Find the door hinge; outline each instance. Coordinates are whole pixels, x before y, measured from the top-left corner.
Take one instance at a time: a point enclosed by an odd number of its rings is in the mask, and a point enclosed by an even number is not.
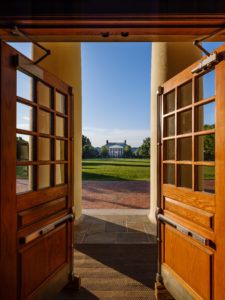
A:
[[[73,87],[69,87],[69,93],[72,97],[74,94],[74,88]]]
[[[155,210],[155,215],[157,220],[159,214],[162,214],[163,211],[162,208],[161,208],[157,206]]]
[[[163,93],[163,87],[161,86],[160,85],[157,89],[156,94],[158,95],[162,95]]]

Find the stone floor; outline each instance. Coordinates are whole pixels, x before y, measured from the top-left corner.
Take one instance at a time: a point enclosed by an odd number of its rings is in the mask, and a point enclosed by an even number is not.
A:
[[[97,244],[101,243],[106,244],[131,244],[156,243],[156,226],[150,224],[149,220],[147,216],[148,210],[117,210],[109,209],[99,210],[84,210],[83,221],[75,227],[75,243],[80,244],[80,243],[87,244]]]
[[[85,209],[148,209],[150,206],[150,181],[83,181],[82,196],[82,207]]]
[[[147,214],[148,210],[111,210],[83,210],[83,221],[75,226],[75,236],[74,273],[81,275],[81,287],[78,292],[64,289],[54,300],[98,300],[154,300],[154,287],[156,268],[157,247],[156,246],[156,227],[148,222]]]

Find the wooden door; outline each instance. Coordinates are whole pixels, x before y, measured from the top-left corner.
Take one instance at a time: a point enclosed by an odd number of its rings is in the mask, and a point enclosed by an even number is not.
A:
[[[162,94],[159,98],[161,106],[161,187],[161,209],[158,216],[161,226],[161,270],[163,279],[167,288],[176,299],[188,299],[221,300],[225,298],[225,283],[224,279],[225,257],[225,130],[225,63],[223,56],[225,44],[216,50],[220,57],[220,62],[213,67],[195,74],[191,72],[201,61],[197,62],[165,83]]]
[[[2,41],[0,45],[1,57],[1,93],[0,104],[1,108],[0,123],[1,163],[0,180],[0,213],[0,245],[1,257],[0,272],[1,276],[0,287],[0,299],[22,299],[51,299],[67,282],[72,269],[72,192],[72,157],[71,153],[73,132],[72,128],[72,91],[69,86],[48,72],[34,65],[22,55]]]

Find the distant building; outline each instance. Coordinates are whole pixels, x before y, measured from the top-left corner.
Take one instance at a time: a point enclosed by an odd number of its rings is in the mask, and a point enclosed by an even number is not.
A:
[[[108,142],[110,141],[106,140],[106,144],[105,145],[107,148],[109,153],[109,157],[114,158],[119,158],[123,157],[124,149],[126,146],[127,145],[126,140],[122,143]]]

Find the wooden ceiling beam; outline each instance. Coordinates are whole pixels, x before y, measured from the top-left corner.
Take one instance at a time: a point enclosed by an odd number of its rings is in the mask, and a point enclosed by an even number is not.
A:
[[[71,41],[75,42],[96,41],[147,41],[151,42],[160,41],[192,41],[200,36],[208,35],[217,29],[221,28],[225,28],[225,14],[186,15],[172,14],[167,15],[109,15],[101,16],[97,15],[75,16],[48,16],[4,17],[0,18],[0,38],[7,41],[22,41],[22,39],[11,34],[11,30],[15,24],[27,35],[39,42],[49,41],[58,42]],[[224,33],[211,38],[209,41],[225,41]]]

